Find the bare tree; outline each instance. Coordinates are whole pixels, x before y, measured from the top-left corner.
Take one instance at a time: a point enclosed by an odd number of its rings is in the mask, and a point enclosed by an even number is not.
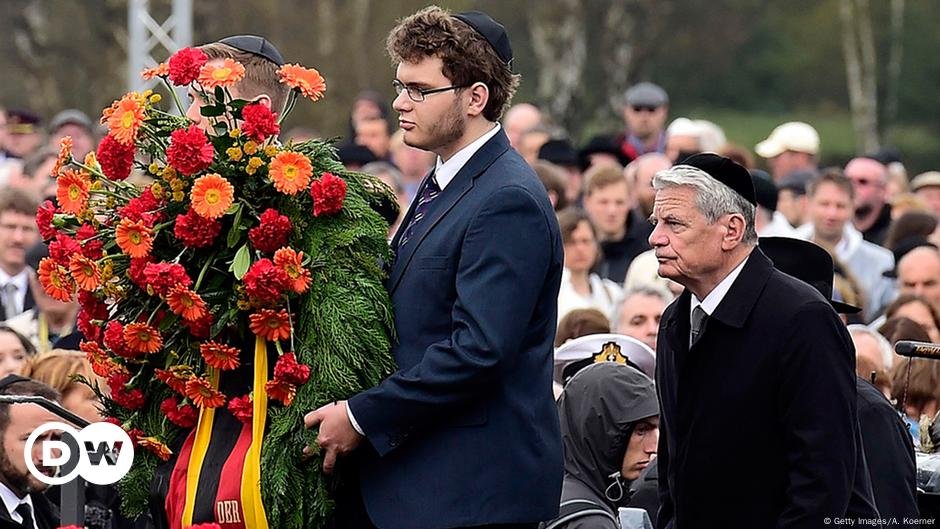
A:
[[[882,131],[887,138],[887,133],[897,117],[900,78],[902,65],[905,0],[891,0],[891,18],[889,52],[885,85],[885,107]]]
[[[875,47],[871,24],[869,4],[868,0],[840,0],[840,14],[842,21],[842,39],[853,126],[856,138],[856,147],[859,152],[876,152],[880,147],[880,140],[878,132],[878,110]]]
[[[572,124],[573,102],[581,85],[587,54],[586,31],[584,17],[584,8],[579,0],[554,0],[544,2],[534,13],[529,23],[533,49],[538,65],[538,98],[546,103],[549,114],[561,125],[567,128]]]

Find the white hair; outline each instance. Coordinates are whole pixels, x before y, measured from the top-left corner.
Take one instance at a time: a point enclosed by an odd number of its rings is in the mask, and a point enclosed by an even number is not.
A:
[[[633,286],[629,288],[621,295],[613,313],[611,317],[611,327],[613,332],[620,332],[619,323],[623,310],[624,303],[631,298],[639,295],[659,298],[667,306],[673,301],[674,295],[669,289],[662,285],[655,283],[647,283]]]
[[[755,215],[756,207],[739,194],[701,169],[687,165],[677,165],[656,173],[653,179],[653,186],[657,191],[670,187],[686,186],[691,187],[696,191],[696,206],[703,214],[709,223],[714,223],[722,216],[728,214],[739,214],[743,216],[745,221],[745,230],[742,243],[751,246],[757,245],[757,236],[755,224]]]
[[[890,343],[883,335],[863,324],[851,324],[846,327],[851,334],[867,335],[875,340],[881,353],[883,366],[886,370],[890,370],[893,364],[894,354]]]

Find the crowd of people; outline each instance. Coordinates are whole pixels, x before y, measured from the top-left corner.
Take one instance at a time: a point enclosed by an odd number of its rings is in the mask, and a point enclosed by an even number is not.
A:
[[[623,129],[580,145],[533,103],[508,104],[514,90],[510,77],[458,86],[452,75],[478,75],[440,69],[441,57],[455,50],[425,49],[399,35],[391,43],[400,95],[391,104],[372,89],[357,96],[338,155],[346,167],[378,176],[396,194],[401,212],[388,234],[400,257],[390,270],[392,302],[411,311],[395,315],[400,341],[395,353],[402,369],[379,387],[309,416],[308,426],[319,425],[322,448],[344,458],[366,439],[375,447],[361,480],[389,497],[373,497],[342,515],[360,521],[364,510],[384,523],[426,496],[402,488],[420,482],[438,495],[453,494],[448,513],[427,505],[412,521],[452,520],[450,527],[519,518],[527,522],[561,508],[550,528],[618,527],[618,507],[642,507],[654,527],[720,526],[706,521],[715,502],[729,501],[758,528],[786,519],[801,527],[820,527],[821,520],[800,518],[844,502],[849,516],[911,520],[897,525],[916,527],[913,448],[920,444],[922,424],[940,412],[940,363],[896,356],[892,346],[901,339],[940,343],[940,171],[908,176],[898,152],[865,153],[837,167],[820,167],[825,141],[808,122],[783,122],[755,146],[733,145],[717,123],[671,115],[667,90],[645,81],[623,93]],[[96,380],[77,344],[77,301],[61,302],[46,295],[35,277],[39,261],[49,250],[40,239],[34,216],[41,201],[56,199],[52,170],[61,137],[71,136],[76,159],[93,150],[102,130],[78,110],[63,110],[47,122],[30,110],[0,110],[0,376],[23,375],[0,382],[0,392],[48,396],[91,421],[101,419],[94,394],[73,376]],[[40,419],[0,404],[0,498],[0,519],[40,529],[52,527],[43,485],[28,475],[12,434]],[[487,60],[511,66],[512,52],[488,17],[442,15],[432,9],[402,23],[429,34],[464,23],[453,38]],[[537,470],[558,450],[564,458],[560,497],[542,498],[523,509],[461,502],[469,489],[477,496],[513,494],[520,488],[552,497],[553,480],[518,475],[515,465]],[[466,98],[462,135],[439,144],[441,130],[421,133],[422,110],[434,91],[467,89],[444,97]],[[556,410],[530,398],[548,371],[537,351],[553,343]],[[468,485],[477,475],[459,451],[465,449],[500,468],[494,491]],[[438,231],[416,225],[430,200],[462,202]],[[558,226],[545,229],[543,206],[525,181],[530,171],[539,177]],[[448,160],[468,145],[474,149],[461,162],[483,174],[472,186]],[[484,388],[491,392],[494,365],[500,370],[499,403],[467,403]],[[444,427],[419,426],[409,448],[396,450],[416,428],[386,433],[416,416]],[[95,506],[121,526],[113,495]],[[283,140],[308,138],[317,132],[301,127],[285,132]],[[730,440],[735,427],[752,434],[746,444]],[[838,440],[819,450],[822,424],[827,435]],[[410,458],[436,458],[436,465],[416,466]],[[504,135],[509,158],[485,145],[501,145]],[[753,485],[730,480],[751,471]],[[392,126],[392,110],[403,118],[401,129]],[[439,484],[441,479],[465,483],[453,489]],[[518,427],[528,419],[546,429]],[[440,416],[456,402],[455,417]]]

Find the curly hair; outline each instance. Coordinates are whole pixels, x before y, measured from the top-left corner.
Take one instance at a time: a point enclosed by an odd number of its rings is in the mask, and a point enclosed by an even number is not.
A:
[[[387,40],[387,51],[394,65],[402,62],[417,63],[429,57],[439,57],[443,62],[442,73],[456,86],[468,86],[476,82],[483,82],[489,88],[489,98],[482,114],[489,121],[499,121],[509,105],[522,77],[513,73],[510,67],[503,63],[487,40],[470,26],[439,7],[430,6],[402,20],[390,33]]]

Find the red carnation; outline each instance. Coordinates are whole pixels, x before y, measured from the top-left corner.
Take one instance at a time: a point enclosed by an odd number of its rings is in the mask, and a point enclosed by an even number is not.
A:
[[[103,343],[114,354],[125,358],[132,359],[141,356],[141,352],[134,351],[129,348],[124,337],[124,327],[120,322],[111,320],[106,327],[104,333]]]
[[[154,292],[160,295],[166,295],[173,286],[182,285],[188,287],[192,285],[192,281],[187,274],[183,266],[179,264],[163,263],[148,263],[144,269],[144,274],[146,285],[152,288]]]
[[[210,338],[211,328],[213,321],[211,313],[208,313],[205,317],[195,321],[189,321],[184,319],[182,323],[189,329],[191,335],[196,338],[204,340]]]
[[[129,176],[133,165],[136,148],[135,144],[131,142],[127,145],[123,144],[110,135],[106,135],[100,143],[97,150],[96,158],[102,171],[107,178],[113,181],[123,181]]]
[[[103,337],[102,326],[93,322],[93,320],[106,320],[109,315],[106,305],[99,300],[92,292],[84,290],[80,290],[78,296],[78,301],[81,308],[77,317],[77,327],[86,338],[100,344]]]
[[[197,415],[196,409],[192,406],[187,404],[180,407],[176,399],[172,397],[166,399],[161,403],[160,410],[171,422],[183,428],[190,428],[196,425]]]
[[[228,408],[231,413],[240,421],[245,424],[251,424],[253,413],[253,404],[248,394],[241,397],[233,398],[229,401]]]
[[[243,108],[242,113],[243,122],[240,128],[244,134],[254,140],[260,142],[264,141],[267,137],[277,135],[280,129],[276,119],[276,114],[271,111],[267,106],[260,103],[253,103]]]
[[[346,195],[346,184],[343,179],[326,171],[320,178],[312,182],[310,188],[310,193],[314,203],[314,216],[337,214],[341,209]]]
[[[197,248],[210,246],[221,231],[221,223],[214,219],[208,219],[203,217],[190,208],[185,215],[181,214],[177,216],[174,231],[175,236],[186,246],[192,248]]]
[[[189,84],[193,81],[198,78],[201,68],[209,59],[202,50],[191,48],[183,48],[176,52],[168,61],[169,78],[172,83],[178,86],[184,86]]]
[[[310,369],[308,365],[300,364],[296,361],[295,353],[291,352],[283,355],[277,361],[274,372],[274,378],[278,380],[282,380],[291,384],[301,385],[307,382],[310,374]]]
[[[186,129],[178,129],[172,132],[170,145],[166,151],[168,163],[183,175],[191,175],[201,172],[210,166],[214,153],[214,148],[203,131],[195,124]]]
[[[127,385],[130,379],[130,375],[125,373],[115,373],[110,376],[107,382],[111,392],[111,398],[119,405],[130,410],[135,410],[140,408],[144,405],[145,397],[140,389],[136,389],[128,390]]]
[[[163,220],[163,214],[160,210],[162,203],[153,195],[152,190],[148,187],[142,192],[140,196],[130,200],[127,205],[119,209],[118,213],[122,219],[126,218],[135,221],[142,221],[150,227]]]
[[[58,264],[68,269],[70,260],[72,255],[82,253],[81,245],[77,241],[71,237],[62,233],[58,233],[53,241],[49,242],[49,256]]]
[[[253,264],[243,278],[246,286],[246,291],[249,296],[265,303],[271,303],[277,301],[284,292],[289,283],[289,277],[283,269],[276,267],[270,259],[265,258],[258,261]]]
[[[147,257],[139,258],[132,258],[127,272],[127,275],[135,285],[144,290],[146,290],[147,279],[144,273],[147,265],[153,262],[153,257],[149,255]]]
[[[52,224],[56,210],[55,206],[51,200],[45,200],[38,208],[36,216],[36,223],[42,238],[45,242],[55,237],[56,231]]]
[[[98,235],[97,231],[89,224],[85,223],[76,232],[75,238],[81,242],[82,249],[82,253],[86,258],[97,260],[103,256],[103,247],[104,241],[98,239],[92,240],[88,240]]]
[[[86,311],[83,309],[78,312],[76,324],[77,328],[85,338],[94,342],[100,343],[102,339],[102,334],[101,327],[92,321],[93,317]],[[80,290],[80,294],[88,291]]]
[[[292,225],[288,217],[279,213],[276,209],[269,208],[260,216],[260,225],[254,228],[249,231],[249,239],[255,248],[265,253],[272,253],[287,245],[292,231]]]

